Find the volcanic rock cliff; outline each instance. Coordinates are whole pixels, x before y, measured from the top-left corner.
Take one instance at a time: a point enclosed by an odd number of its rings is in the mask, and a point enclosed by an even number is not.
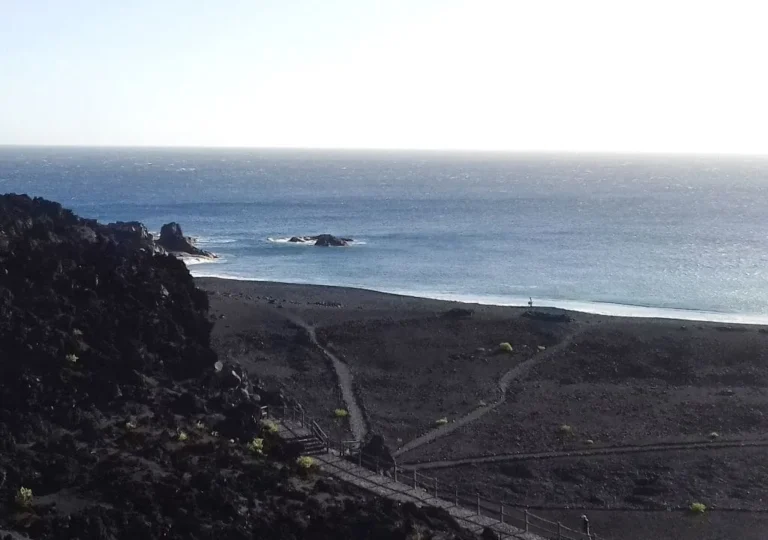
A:
[[[37,538],[120,540],[136,539],[351,538],[468,537],[448,517],[408,505],[365,499],[319,473],[309,478],[297,476],[295,455],[258,422],[260,405],[281,404],[281,392],[267,389],[241,366],[221,364],[211,349],[207,294],[197,289],[183,262],[158,250],[143,225],[134,222],[105,225],[78,217],[54,202],[17,195],[0,195],[0,539],[11,532]],[[247,444],[255,437],[263,438],[263,451]]]

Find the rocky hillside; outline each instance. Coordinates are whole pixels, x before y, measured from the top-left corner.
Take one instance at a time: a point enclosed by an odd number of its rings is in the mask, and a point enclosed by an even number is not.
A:
[[[208,296],[197,288],[183,263],[161,251],[141,224],[102,224],[79,218],[56,203],[15,195],[0,196],[0,536],[73,539],[124,539],[355,538],[466,537],[448,517],[412,507],[365,499],[317,472],[301,472],[295,461],[296,455],[273,437],[270,426],[259,421],[260,405],[281,403],[281,393],[266,389],[237,366],[219,364],[209,342]]]

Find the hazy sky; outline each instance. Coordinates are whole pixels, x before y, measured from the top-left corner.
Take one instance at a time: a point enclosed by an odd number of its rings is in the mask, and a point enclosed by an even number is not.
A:
[[[608,1],[484,0],[0,0],[0,144],[253,146],[511,149],[515,150],[670,151],[768,153],[768,35],[761,1],[612,0]]]

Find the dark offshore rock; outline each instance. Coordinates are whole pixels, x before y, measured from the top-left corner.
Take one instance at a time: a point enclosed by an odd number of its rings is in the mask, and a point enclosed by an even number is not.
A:
[[[339,237],[329,234],[320,234],[322,235],[308,236],[294,236],[289,239],[289,242],[294,243],[299,243],[314,242],[314,246],[325,247],[341,247],[348,246],[349,242],[353,242],[352,238]]]
[[[350,240],[346,239],[339,238],[329,234],[321,234],[314,238],[315,242],[315,246],[326,247],[340,247],[347,246]]]
[[[178,223],[172,222],[162,226],[159,239],[157,240],[157,244],[169,252],[174,253],[187,254],[195,256],[215,258],[215,256],[211,253],[200,249],[194,246],[191,238],[184,236],[181,227]]]

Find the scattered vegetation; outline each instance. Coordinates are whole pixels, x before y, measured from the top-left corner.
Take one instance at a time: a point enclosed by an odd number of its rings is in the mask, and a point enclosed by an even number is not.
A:
[[[442,426],[448,424],[448,419],[445,417],[436,420],[435,424],[438,426]]]
[[[84,334],[83,333],[82,331],[78,329],[74,329],[73,331],[73,335],[79,337],[80,337]]]
[[[705,513],[707,509],[706,505],[700,502],[693,502],[690,506],[689,508],[692,513],[697,514],[701,514]]]
[[[511,354],[515,351],[514,350],[510,343],[506,342],[503,342],[499,344],[498,348],[498,352]]]
[[[247,447],[250,452],[257,455],[263,455],[264,451],[264,439],[260,438],[255,438],[247,444]]]
[[[558,426],[558,434],[563,437],[569,437],[574,435],[574,430],[572,426],[565,424]]]
[[[340,419],[345,418],[349,416],[349,414],[348,410],[342,408],[338,408],[334,410],[334,417],[338,419]]]
[[[32,505],[33,494],[31,489],[24,487],[20,487],[15,497],[15,501],[18,506],[23,508],[27,508]]]
[[[594,445],[594,440],[590,439],[587,439],[585,442],[586,444],[592,446],[590,445]]]
[[[262,432],[268,434],[278,434],[279,429],[276,423],[270,420],[262,420],[261,423]]]
[[[131,430],[136,429],[137,425],[136,422],[130,420],[125,423],[125,427],[127,430]]]
[[[201,421],[197,421],[196,423],[196,427],[198,430],[202,430],[206,428],[205,424]]]
[[[305,476],[312,472],[317,467],[317,463],[315,459],[309,456],[300,456],[296,461],[300,474]]]
[[[709,438],[712,440],[715,440],[720,438],[720,434],[717,432],[714,431],[709,434]]]
[[[185,431],[180,431],[178,434],[177,438],[179,442],[184,442],[188,440],[188,436]]]
[[[80,359],[79,358],[77,355],[73,354],[67,354],[65,358],[67,362],[72,363],[78,363],[76,362]]]

